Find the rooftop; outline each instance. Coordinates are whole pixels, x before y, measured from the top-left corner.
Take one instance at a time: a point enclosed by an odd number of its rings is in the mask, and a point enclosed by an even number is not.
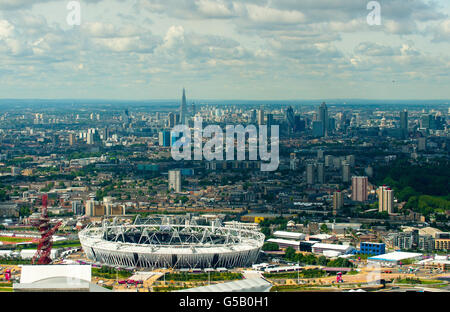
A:
[[[422,254],[421,253],[403,252],[395,251],[397,252],[393,252],[376,256],[371,257],[367,258],[370,260],[387,261],[399,261],[407,259],[416,258],[422,256]]]
[[[253,278],[251,279],[246,279],[237,281],[222,283],[218,284],[187,289],[181,290],[178,292],[268,292],[272,286],[272,284],[265,280],[261,278]]]

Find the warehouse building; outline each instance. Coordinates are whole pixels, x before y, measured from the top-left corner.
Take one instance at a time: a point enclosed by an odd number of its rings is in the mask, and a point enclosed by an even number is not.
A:
[[[273,235],[278,238],[286,239],[299,240],[304,240],[306,236],[305,234],[296,232],[279,231],[275,231]]]
[[[318,254],[331,255],[330,251],[332,252],[332,256],[337,256],[351,253],[355,248],[349,245],[328,244],[322,243],[317,243],[312,246],[312,252]]]
[[[270,242],[275,243],[279,246],[280,249],[284,249],[290,247],[298,251],[300,250],[300,241],[291,240],[276,238],[272,238],[266,241]]]

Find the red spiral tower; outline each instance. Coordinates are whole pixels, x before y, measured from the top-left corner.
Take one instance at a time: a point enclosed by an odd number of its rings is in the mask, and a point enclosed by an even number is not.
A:
[[[50,264],[51,260],[50,256],[53,243],[52,237],[61,224],[59,221],[55,226],[51,227],[50,220],[47,213],[47,209],[48,197],[46,193],[42,197],[42,208],[41,213],[35,214],[31,219],[31,224],[36,227],[37,227],[41,235],[41,237],[38,242],[37,251],[32,260],[32,264]]]

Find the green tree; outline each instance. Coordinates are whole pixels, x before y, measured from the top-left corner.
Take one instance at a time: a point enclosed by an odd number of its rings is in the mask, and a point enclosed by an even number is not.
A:
[[[279,245],[277,243],[271,242],[268,242],[264,243],[264,244],[262,248],[263,251],[278,251],[279,249]]]
[[[285,255],[284,256],[287,260],[294,261],[296,260],[296,253],[295,249],[294,249],[291,247],[287,247],[285,251]]]
[[[322,224],[320,228],[320,232],[323,233],[329,233],[330,230],[329,229],[326,224]]]
[[[326,266],[328,263],[328,261],[326,257],[324,256],[320,256],[317,260],[317,264],[322,266]]]

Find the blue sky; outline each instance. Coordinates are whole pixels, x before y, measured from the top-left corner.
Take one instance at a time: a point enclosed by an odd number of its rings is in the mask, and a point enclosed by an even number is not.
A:
[[[69,26],[66,21],[69,12],[66,7],[69,1],[61,0],[1,0],[0,5],[0,98],[95,98],[118,99],[179,99],[182,87],[186,87],[188,98],[217,99],[314,99],[343,98],[392,99],[450,99],[450,70],[450,1],[404,0],[381,0],[381,25],[368,25],[366,20],[368,0],[234,0],[81,0],[81,26]]]

